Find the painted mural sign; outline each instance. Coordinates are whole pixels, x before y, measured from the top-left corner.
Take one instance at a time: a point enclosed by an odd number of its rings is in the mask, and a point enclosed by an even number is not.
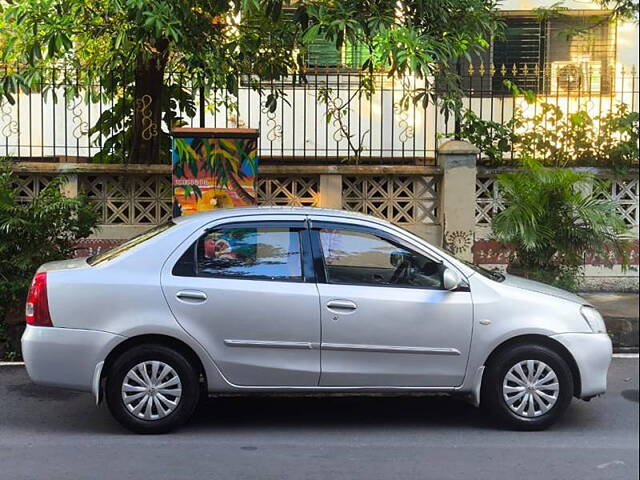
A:
[[[258,131],[253,129],[210,129],[180,128],[172,131],[172,159],[173,217],[220,208],[227,208],[252,205],[256,203],[256,181],[258,164],[257,151],[257,143]]]

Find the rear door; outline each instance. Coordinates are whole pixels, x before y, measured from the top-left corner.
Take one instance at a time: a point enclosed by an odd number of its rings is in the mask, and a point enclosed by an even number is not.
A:
[[[164,266],[162,282],[164,293],[178,322],[207,349],[225,377],[233,384],[247,386],[313,386],[318,384],[320,369],[320,325],[318,296],[310,252],[310,243],[304,216],[299,221],[283,220],[256,221],[252,219],[223,224],[198,233],[187,249],[177,253]]]
[[[388,232],[371,227],[337,222],[328,223],[312,220],[312,243],[319,268],[318,272],[322,328],[321,386],[390,386],[453,387],[461,384],[465,374],[471,338],[472,320],[472,301],[468,287],[451,292],[442,287],[442,273],[445,266],[439,259],[419,250]]]

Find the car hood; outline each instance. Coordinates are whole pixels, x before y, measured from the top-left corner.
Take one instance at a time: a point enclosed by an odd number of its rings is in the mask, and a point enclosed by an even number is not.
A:
[[[508,274],[504,274],[505,278],[503,284],[517,288],[553,296],[583,305],[589,305],[590,303],[581,297],[570,292],[539,282],[512,275]]]

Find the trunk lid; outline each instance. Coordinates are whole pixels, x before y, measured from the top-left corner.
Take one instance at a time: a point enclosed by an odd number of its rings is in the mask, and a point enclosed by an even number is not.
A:
[[[50,272],[58,270],[64,270],[80,268],[89,266],[87,262],[87,257],[82,257],[78,258],[49,262],[42,265],[38,268],[37,272]]]

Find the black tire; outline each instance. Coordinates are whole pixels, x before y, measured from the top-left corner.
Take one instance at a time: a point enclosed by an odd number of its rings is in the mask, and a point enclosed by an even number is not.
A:
[[[126,428],[134,432],[144,434],[157,434],[169,432],[185,424],[191,417],[198,403],[200,394],[199,376],[198,372],[182,354],[164,345],[149,344],[136,346],[120,355],[114,362],[108,373],[106,385],[106,400],[110,411],[117,421]],[[182,393],[175,409],[165,417],[153,420],[147,420],[136,417],[127,408],[122,397],[122,386],[126,375],[134,367],[144,361],[160,361],[171,367],[177,374],[180,380]]]
[[[493,358],[486,367],[483,378],[481,397],[482,407],[486,408],[502,426],[516,430],[544,430],[556,422],[568,407],[572,399],[574,391],[572,373],[564,359],[557,353],[546,346],[525,344],[506,349]],[[553,370],[558,380],[559,389],[555,403],[548,411],[537,416],[525,417],[514,412],[507,403],[503,395],[503,381],[510,369],[520,362],[528,360],[541,361]]]

